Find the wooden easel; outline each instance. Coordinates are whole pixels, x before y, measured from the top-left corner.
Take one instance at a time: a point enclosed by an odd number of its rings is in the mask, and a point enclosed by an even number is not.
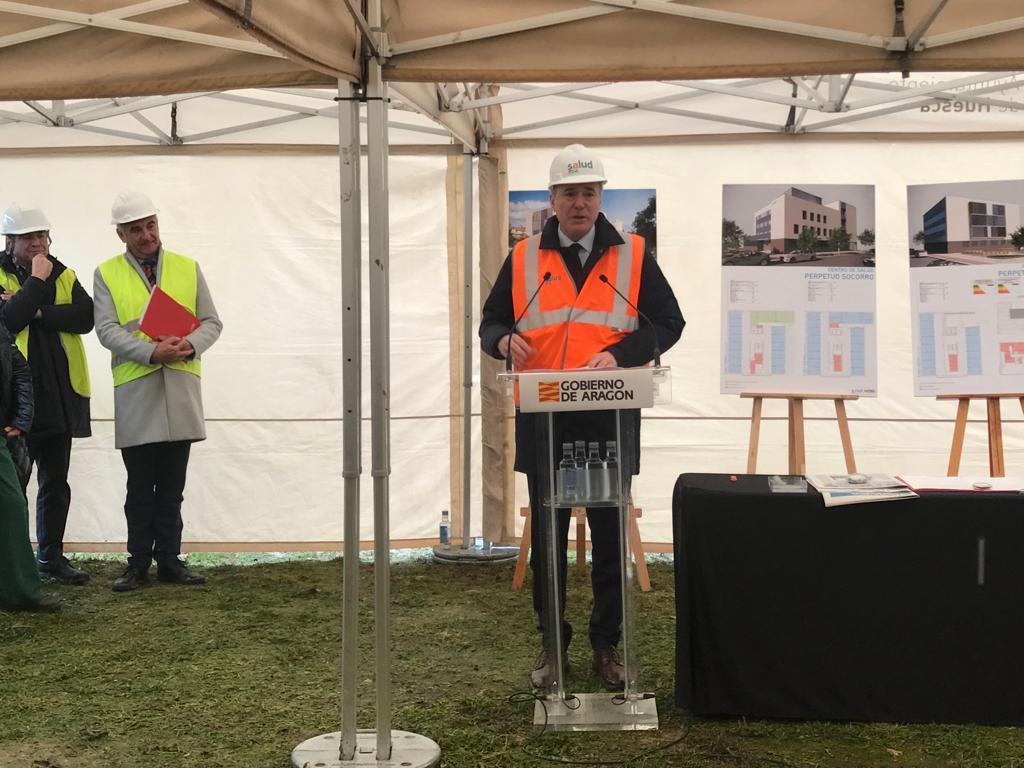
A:
[[[974,399],[986,400],[990,477],[1005,477],[1005,468],[1001,424],[1001,415],[1000,398],[1017,398],[1024,412],[1024,394],[975,394],[973,395],[938,395],[936,400],[959,400],[947,472],[947,476],[953,477],[958,475],[962,453],[970,402]]]
[[[756,468],[763,399],[784,399],[788,401],[789,460],[788,467],[789,474],[798,475],[806,474],[803,404],[803,400],[830,400],[834,402],[841,441],[848,473],[856,473],[856,467],[844,401],[860,399],[858,395],[840,394],[755,393],[742,393],[741,398],[753,398],[747,468],[747,474],[755,474]]]

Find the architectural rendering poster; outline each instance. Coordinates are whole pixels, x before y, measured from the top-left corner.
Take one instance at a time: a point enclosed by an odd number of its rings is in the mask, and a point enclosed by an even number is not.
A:
[[[877,395],[876,335],[874,187],[869,185],[779,184],[775,185],[727,185],[723,186],[722,261],[721,390],[725,395],[753,392]]]
[[[612,224],[622,232],[639,234],[645,238],[647,252],[656,257],[656,193],[654,189],[607,189],[603,190],[601,210]],[[509,191],[509,249],[519,241],[540,232],[544,224],[553,213],[550,206],[549,192],[545,190]]]
[[[1024,230],[1021,213],[1024,206],[1024,180],[908,186],[908,233],[913,334],[915,395],[923,396],[947,394],[1015,394],[1024,392]]]

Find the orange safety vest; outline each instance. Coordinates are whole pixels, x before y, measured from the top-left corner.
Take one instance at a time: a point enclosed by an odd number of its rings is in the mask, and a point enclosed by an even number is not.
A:
[[[634,304],[638,304],[644,248],[644,239],[637,235],[623,235],[624,244],[610,247],[600,258],[589,274],[579,293],[558,249],[540,249],[540,233],[518,243],[513,250],[512,293],[515,318],[523,314],[529,300],[539,288],[539,293],[518,324],[517,331],[536,351],[524,369],[570,369],[584,367],[593,355],[616,343],[640,326],[637,312],[600,279],[601,274]],[[541,278],[548,271],[551,278],[540,288]]]

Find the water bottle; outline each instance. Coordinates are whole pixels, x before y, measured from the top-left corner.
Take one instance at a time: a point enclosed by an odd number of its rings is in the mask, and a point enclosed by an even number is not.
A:
[[[440,545],[446,547],[450,545],[450,526],[449,511],[445,509],[441,513],[441,519],[439,529],[439,537]]]
[[[586,462],[586,470],[588,493],[587,497],[589,501],[598,501],[606,498],[606,490],[603,486],[603,463],[600,457],[599,446],[598,442],[594,441],[587,444],[588,456]]]
[[[573,444],[565,441],[562,445],[563,456],[560,462],[557,477],[557,493],[560,500],[569,503],[577,501],[579,490],[578,484],[579,474],[573,454]]]
[[[589,497],[589,493],[587,484],[586,463],[586,441],[578,440],[574,442],[574,458],[577,471],[577,501],[584,501]]]
[[[617,458],[617,447],[615,441],[606,441],[606,458],[604,464],[604,473],[607,479],[608,494],[607,498],[614,501],[618,499],[619,473],[619,468]]]

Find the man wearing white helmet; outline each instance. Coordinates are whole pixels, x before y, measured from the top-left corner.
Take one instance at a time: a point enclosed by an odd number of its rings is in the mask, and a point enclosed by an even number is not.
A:
[[[0,268],[2,286],[0,318],[31,367],[36,415],[28,438],[29,456],[37,467],[38,489],[36,509],[37,558],[40,571],[61,583],[81,586],[90,580],[87,573],[72,566],[64,555],[63,542],[71,499],[68,477],[72,438],[90,437],[90,379],[81,336],[93,330],[93,302],[73,271],[50,254],[50,223],[42,210],[13,204],[3,213],[2,228],[6,244]]]
[[[607,182],[600,157],[582,145],[572,144],[557,154],[551,165],[549,179],[550,206],[554,213],[540,233],[518,243],[502,266],[482,310],[480,333],[482,350],[493,357],[511,361],[517,370],[624,367],[644,366],[677,341],[685,324],[676,300],[656,261],[646,253],[643,237],[619,232],[600,212],[603,186]],[[589,624],[589,637],[593,652],[592,667],[606,689],[623,690],[625,672],[615,649],[621,637],[622,610],[618,520],[605,509],[588,509],[593,555],[592,583],[594,603]],[[527,475],[533,519],[532,534],[533,604],[544,643],[530,676],[535,689],[549,689],[553,681],[553,642],[542,606],[548,589],[547,563],[539,543],[543,526],[539,508],[537,434],[532,414],[517,411],[515,469]],[[615,411],[583,411],[556,415],[553,439],[556,444],[578,441],[606,443],[616,438]],[[639,470],[639,411],[624,411],[619,461],[631,477]],[[566,553],[570,509],[560,509],[558,522],[559,584],[564,617]],[[572,635],[572,626],[564,620],[561,635],[566,650]],[[630,302],[619,299],[616,290]]]
[[[181,506],[191,443],[206,438],[201,396],[201,355],[219,338],[222,326],[200,268],[193,259],[163,249],[156,207],[144,193],[127,192],[117,195],[112,207],[112,221],[126,251],[99,265],[94,276],[96,331],[101,344],[111,351],[115,410],[115,447],[121,450],[127,473],[126,514],[129,558],[127,568],[113,583],[114,592],[132,591],[147,581],[152,562],[156,560],[158,580],[187,585],[203,584],[206,579],[179,560],[182,529]],[[199,327],[186,335],[151,338],[137,327],[154,285],[159,287],[199,319]]]

